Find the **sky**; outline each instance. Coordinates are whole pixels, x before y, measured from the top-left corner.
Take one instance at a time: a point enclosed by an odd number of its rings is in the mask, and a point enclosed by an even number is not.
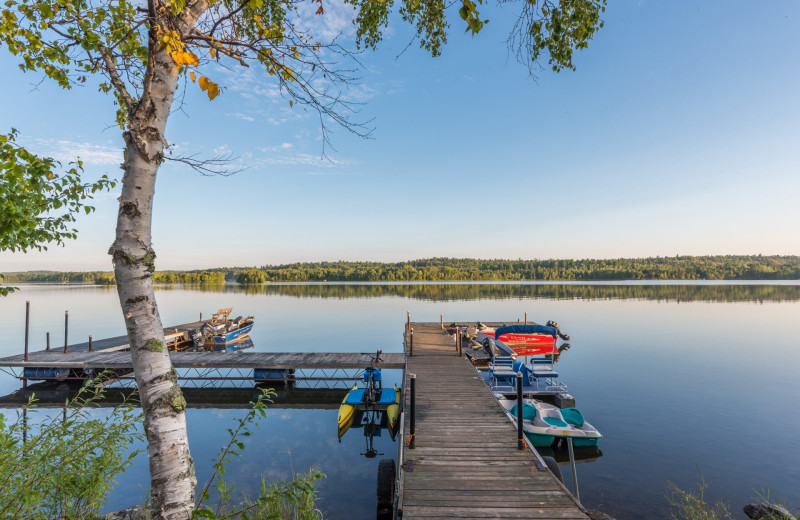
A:
[[[603,17],[606,25],[574,59],[577,71],[538,70],[535,77],[509,53],[505,41],[519,3],[486,6],[482,13],[491,20],[477,36],[466,35],[454,10],[448,46],[434,59],[412,43],[410,30],[395,18],[378,51],[360,54],[359,83],[348,94],[360,105],[354,120],[369,121],[374,130],[367,140],[334,126],[329,159],[323,159],[318,115],[281,97],[268,78],[252,69],[211,70],[224,91],[212,102],[194,86],[186,91],[184,105],[169,119],[166,138],[180,152],[205,155],[231,152],[245,171],[229,177],[204,177],[174,162],[162,165],[157,182],[153,223],[157,270],[264,265],[301,261],[370,260],[391,262],[430,257],[517,258],[605,258],[721,254],[800,254],[800,1],[778,0],[756,4],[734,0],[687,0],[679,2],[611,0]],[[5,49],[0,49],[0,133],[17,127],[21,143],[34,152],[67,162],[81,156],[88,180],[104,173],[121,179],[122,142],[111,99],[90,86],[66,92],[30,73],[23,74]],[[113,240],[120,188],[95,198],[96,213],[78,218],[79,239],[41,253],[0,253],[0,272],[24,270],[111,270],[108,248]],[[353,32],[340,0],[330,0],[316,22],[326,34],[343,33],[343,43],[352,42]]]

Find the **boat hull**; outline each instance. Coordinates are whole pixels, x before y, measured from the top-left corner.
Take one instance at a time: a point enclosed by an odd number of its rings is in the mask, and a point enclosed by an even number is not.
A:
[[[217,334],[212,336],[212,340],[214,345],[223,345],[237,340],[242,338],[250,333],[253,327],[253,323],[248,324],[243,327],[233,330],[224,334]]]

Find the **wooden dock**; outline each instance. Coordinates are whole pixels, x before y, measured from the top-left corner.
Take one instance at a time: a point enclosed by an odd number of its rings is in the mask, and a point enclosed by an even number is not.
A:
[[[366,353],[319,353],[233,352],[169,352],[174,368],[243,369],[322,369],[362,369],[370,364],[372,356]],[[133,370],[127,335],[93,340],[91,352],[87,342],[68,345],[65,352],[64,346],[54,346],[49,350],[39,350],[28,353],[27,358],[22,354],[0,358],[0,368],[23,368],[28,367],[47,368]],[[403,369],[405,365],[405,353],[381,353],[381,361],[375,366],[388,369]],[[199,328],[205,322],[199,321],[164,328],[165,336]]]
[[[364,353],[278,353],[256,352],[169,352],[174,368],[229,368],[252,369],[258,368],[269,369],[361,369],[370,364],[371,355]],[[127,351],[60,352],[56,350],[31,352],[26,362],[21,355],[0,358],[0,367],[32,367],[88,369],[132,369],[131,353]],[[379,368],[392,369],[403,369],[405,365],[405,355],[401,353],[381,353],[382,362],[376,364]]]
[[[405,384],[408,390],[410,374],[415,374],[416,400],[415,449],[403,448],[400,469],[398,507],[402,512],[402,519],[435,518],[461,518],[589,519],[581,505],[547,469],[533,449],[518,450],[517,445],[517,431],[466,358],[457,356],[454,339],[442,331],[439,323],[429,324],[411,323],[414,331],[412,356],[408,357]],[[410,415],[410,391],[406,395],[403,430],[408,438]]]

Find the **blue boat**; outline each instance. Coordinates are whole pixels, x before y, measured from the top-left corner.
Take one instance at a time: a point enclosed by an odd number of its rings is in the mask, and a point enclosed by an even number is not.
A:
[[[215,345],[221,345],[233,342],[238,340],[249,334],[253,327],[253,318],[249,318],[249,323],[237,326],[237,328],[217,334],[214,334],[210,337]]]
[[[198,329],[193,330],[190,335],[194,345],[195,349],[204,348],[215,350],[217,346],[224,345],[238,341],[248,336],[252,329],[254,324],[254,318],[251,316],[244,318],[240,316],[234,319],[229,318],[233,308],[224,308],[213,314],[211,320],[207,321]]]

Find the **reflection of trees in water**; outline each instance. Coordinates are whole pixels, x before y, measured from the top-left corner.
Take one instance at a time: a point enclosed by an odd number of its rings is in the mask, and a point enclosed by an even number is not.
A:
[[[160,286],[160,290],[182,289],[187,288],[204,291],[285,296],[299,298],[380,298],[393,297],[436,302],[511,299],[546,299],[569,300],[575,299],[594,300],[635,299],[686,302],[763,302],[800,301],[800,285],[591,285],[569,284],[415,284],[327,284],[302,283],[296,284],[233,285],[229,284],[181,285]]]

